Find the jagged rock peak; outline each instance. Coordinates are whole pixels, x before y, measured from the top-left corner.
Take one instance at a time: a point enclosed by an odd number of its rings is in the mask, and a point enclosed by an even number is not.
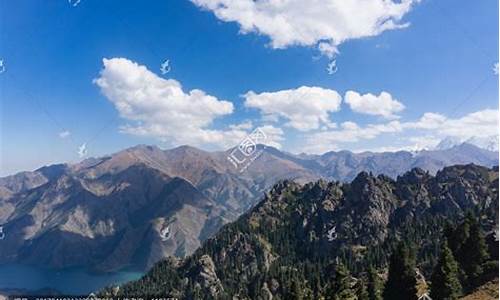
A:
[[[415,184],[419,182],[421,182],[431,177],[429,173],[429,172],[426,171],[420,168],[414,168],[400,176],[398,176],[397,181],[401,183],[410,184]]]
[[[444,181],[448,180],[461,178],[461,177],[469,179],[476,179],[487,178],[487,174],[485,174],[489,171],[487,168],[473,164],[469,164],[465,165],[459,165],[448,167],[443,168],[442,170],[437,172],[436,177],[439,181]],[[494,171],[494,168],[489,169]]]

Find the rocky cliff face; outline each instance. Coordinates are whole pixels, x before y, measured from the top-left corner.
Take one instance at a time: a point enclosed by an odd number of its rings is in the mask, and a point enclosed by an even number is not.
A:
[[[495,154],[469,145],[462,145],[448,150],[412,154],[408,152],[386,153],[368,153],[332,152],[319,156],[295,156],[270,147],[258,147],[263,152],[243,173],[235,169],[227,158],[229,152],[208,152],[187,146],[164,151],[154,146],[137,146],[106,157],[88,159],[75,165],[54,165],[31,172],[25,172],[0,179],[0,223],[7,237],[0,242],[0,262],[36,263],[48,267],[84,266],[104,271],[111,271],[128,266],[147,268],[160,259],[168,255],[183,257],[192,253],[206,239],[211,236],[224,224],[235,219],[256,204],[265,192],[278,181],[287,179],[302,183],[325,179],[352,180],[362,169],[377,174],[385,172],[396,177],[415,165],[431,171],[428,175],[422,170],[404,179],[410,182],[415,177],[432,175],[442,165],[472,161],[490,165],[497,162]],[[317,203],[308,211],[296,212],[307,216],[319,213],[323,219],[331,219],[331,215],[342,214],[337,222],[328,222],[322,225],[332,236],[352,231],[352,225],[377,219],[362,235],[361,240],[376,234],[383,240],[385,234],[379,230],[390,222],[386,217],[396,209],[397,202],[382,202],[376,199],[390,199],[393,188],[388,177],[373,177],[368,173],[361,173],[353,183],[354,189],[345,190],[340,182],[321,203]],[[408,201],[423,208],[431,204],[426,196],[432,188],[416,186],[396,192],[397,197],[413,199]],[[468,199],[467,188],[461,192],[458,178],[457,183],[448,187],[448,192],[438,196],[446,199],[461,193]],[[360,205],[340,201],[346,196],[359,199]],[[394,217],[402,222],[408,217],[399,210]],[[449,210],[460,204],[450,201],[442,210]],[[366,195],[377,195],[375,199],[365,203]],[[416,189],[419,193],[416,200],[411,198]]]
[[[467,211],[472,211],[478,216],[485,231],[492,232],[498,228],[498,170],[472,165],[446,167],[434,176],[420,169],[413,169],[394,180],[389,177],[362,172],[349,184],[337,182],[318,181],[301,185],[292,181],[284,181],[276,184],[260,203],[233,223],[226,225],[191,256],[174,264],[162,261],[143,279],[125,285],[120,289],[123,295],[135,295],[154,294],[159,290],[173,297],[188,298],[217,298],[286,299],[299,283],[300,290],[319,297],[330,277],[332,265],[342,261],[357,273],[371,265],[385,266],[393,243],[403,237],[418,244],[417,263],[423,274],[428,275],[432,257],[435,257],[445,224],[458,222]],[[168,276],[164,271],[168,264]]]

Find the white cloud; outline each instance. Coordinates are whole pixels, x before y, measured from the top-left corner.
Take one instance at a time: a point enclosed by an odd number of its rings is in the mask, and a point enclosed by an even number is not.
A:
[[[428,149],[434,149],[443,140],[453,141],[457,143],[467,142],[478,145],[484,148],[489,143],[479,143],[479,141],[494,140],[498,135],[498,110],[487,109],[471,113],[459,118],[449,118],[441,114],[431,113],[425,113],[420,119],[415,122],[407,122],[402,124],[404,131],[404,135],[402,138],[408,142],[407,147],[417,150]]]
[[[431,130],[435,132],[435,135],[445,137],[456,137],[464,140],[474,137],[486,137],[498,135],[498,129],[499,123],[498,114],[498,110],[488,109],[471,113],[456,119],[451,119],[439,114],[429,113],[424,114],[417,122],[408,122],[403,126],[410,129],[418,129]]]
[[[232,125],[225,129],[215,129],[211,128],[213,121],[217,118],[231,114],[234,108],[232,103],[206,94],[203,90],[195,89],[188,91],[184,91],[180,83],[173,79],[164,79],[149,71],[146,67],[124,58],[103,59],[104,67],[94,82],[110,102],[114,104],[121,117],[129,121],[129,123],[121,127],[121,131],[130,134],[157,138],[172,145],[187,144],[197,146],[214,146],[220,148],[226,148],[231,147],[238,143],[247,135],[252,124],[248,122]],[[275,145],[279,143],[274,139]]]
[[[214,13],[218,19],[227,22],[237,22],[242,33],[255,32],[269,37],[272,48],[284,48],[295,45],[308,46],[318,46],[323,53],[332,58],[337,51],[337,46],[348,40],[368,37],[378,35],[385,31],[407,27],[409,23],[401,23],[401,20],[419,0],[404,0],[398,1],[386,0],[240,0],[190,0],[195,4]]]
[[[70,131],[66,130],[63,131],[58,133],[58,136],[63,139],[69,137],[71,135]]]
[[[403,130],[402,124],[398,121],[392,121],[387,123],[377,124],[372,124],[362,127],[352,121],[342,122],[339,129],[319,132],[313,134],[306,137],[302,150],[303,152],[314,153],[322,153],[334,150],[345,149],[349,149],[346,144],[356,143],[376,138],[380,135],[386,133],[397,133]]]
[[[457,143],[474,140],[487,140],[498,135],[498,110],[487,109],[471,113],[459,118],[449,118],[441,114],[431,113],[425,113],[421,118],[414,122],[406,122],[402,124],[404,131],[403,139],[408,142],[407,148],[420,149],[433,149],[443,140],[455,141]]]
[[[499,63],[497,63],[499,62],[495,63],[493,67],[493,71],[495,75],[499,75]]]
[[[407,138],[407,141],[411,143],[410,144],[407,148],[407,149],[414,150],[422,150],[424,149],[429,150],[433,149],[440,143],[442,139],[432,135],[425,135],[419,136],[421,135],[417,136],[411,136]]]
[[[245,94],[245,106],[259,109],[266,120],[272,120],[277,121],[280,117],[287,120],[286,126],[294,128],[301,131],[306,131],[319,128],[321,123],[333,128],[335,126],[329,119],[329,113],[340,110],[341,97],[336,91],[317,87],[309,87],[303,86],[296,89],[284,90],[273,92],[266,92],[258,94],[252,91]]]
[[[266,139],[265,144],[276,148],[281,149],[282,147],[281,142],[284,141],[284,136],[283,138],[284,133],[282,129],[271,125],[266,125],[258,127],[264,132],[266,136]]]
[[[239,124],[235,124],[229,125],[229,128],[236,130],[249,130],[253,128],[254,126],[252,122],[248,120],[245,121]]]
[[[251,91],[245,94],[245,106],[259,109],[267,124],[261,127],[268,137],[266,144],[281,148],[285,134],[282,129],[269,124],[283,119],[286,125],[302,131],[313,131],[304,137],[303,148],[298,150],[313,153],[319,153],[339,149],[359,149],[365,146],[406,149],[427,148],[445,137],[456,137],[461,140],[498,136],[498,110],[488,109],[470,113],[459,118],[449,118],[442,114],[428,112],[415,121],[394,120],[383,123],[363,125],[348,121],[338,125],[331,121],[329,115],[340,109],[341,97],[336,91],[317,87],[302,87],[295,89],[257,94]],[[187,144],[197,146],[212,146],[225,149],[235,146],[247,136],[257,125],[248,120],[214,129],[213,120],[233,113],[233,103],[208,95],[200,90],[184,91],[178,81],[171,79],[164,79],[151,72],[145,67],[124,58],[103,59],[104,67],[95,83],[128,123],[120,129],[126,133],[157,138],[166,141],[171,145]],[[382,116],[393,116],[398,110],[387,108],[378,114]],[[87,144],[82,144],[78,150],[78,154],[84,157],[87,153]],[[394,140],[394,143],[380,143],[385,139]],[[70,132],[60,132],[61,138]]]
[[[401,112],[405,107],[402,103],[393,98],[392,95],[387,92],[381,92],[381,94],[377,96],[370,93],[362,95],[356,92],[352,91],[348,91],[345,95],[345,101],[350,107],[354,111],[360,113],[372,115],[377,115],[381,116],[385,118],[395,118],[397,117],[396,113]]]
[[[177,143],[198,141],[199,142],[220,141],[222,134],[216,131],[205,129],[212,123],[215,118],[233,113],[233,106],[231,102],[220,100],[213,96],[207,95],[204,91],[197,89],[185,92],[178,81],[171,79],[164,79],[151,72],[145,67],[124,58],[113,58],[111,59],[103,59],[104,68],[100,73],[100,77],[94,80],[108,100],[112,102],[122,117],[136,123],[127,125],[121,130],[132,134],[157,137],[168,140],[172,139]]]
[[[454,119],[435,113],[425,113],[419,120],[412,122],[402,122],[395,120],[387,123],[371,124],[362,126],[350,121],[342,123],[338,129],[326,131],[316,132],[306,137],[303,145],[299,152],[322,153],[333,150],[348,149],[354,150],[359,149],[373,149],[412,150],[431,149],[439,143],[439,141],[447,137],[453,137],[464,142],[473,138],[486,138],[498,136],[498,110],[487,109],[467,114],[462,117]],[[392,134],[391,139],[393,143],[370,148],[364,146],[368,140],[375,141],[385,134]]]
[[[420,129],[437,129],[444,126],[442,125],[447,121],[447,117],[441,114],[434,113],[428,112],[423,115],[418,121],[414,122],[408,122],[404,125],[409,128]]]

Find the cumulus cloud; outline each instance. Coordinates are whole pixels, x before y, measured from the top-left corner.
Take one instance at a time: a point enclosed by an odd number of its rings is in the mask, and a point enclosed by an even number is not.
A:
[[[265,144],[276,148],[281,149],[282,147],[281,142],[284,141],[284,133],[282,129],[278,127],[276,127],[272,125],[263,125],[265,126],[260,126],[259,129],[266,135],[266,139]]]
[[[254,127],[253,122],[247,120],[243,122],[242,123],[229,125],[229,128],[236,130],[249,130],[253,128]]]
[[[402,103],[397,100],[393,98],[391,94],[387,92],[382,92],[377,96],[370,93],[362,95],[356,92],[352,91],[348,91],[345,95],[345,101],[350,107],[354,111],[360,113],[372,115],[377,115],[381,116],[385,118],[395,118],[397,117],[396,113],[401,112],[405,107]]]
[[[213,12],[218,19],[227,22],[237,22],[242,33],[255,32],[269,37],[271,48],[284,48],[295,45],[308,46],[316,46],[325,54],[331,57],[338,51],[337,46],[348,40],[363,38],[378,35],[385,31],[407,27],[408,23],[401,22],[403,18],[419,0],[403,0],[399,1],[387,0],[312,0],[306,1],[297,0],[190,0],[199,7]]]
[[[394,134],[392,140],[397,141],[401,145],[388,145],[372,149],[414,150],[429,149],[438,144],[439,141],[447,137],[453,137],[463,141],[469,140],[472,138],[488,138],[494,136],[498,136],[498,110],[487,109],[467,114],[459,118],[449,118],[441,114],[433,113],[425,113],[422,117],[415,121],[409,122],[402,122],[395,120],[386,123],[372,124],[362,126],[350,121],[341,123],[338,129],[318,132],[306,137],[303,146],[299,151],[313,153],[323,153],[328,151],[344,149],[362,149],[367,150],[370,148],[360,148],[369,140],[373,140],[380,137],[385,134]]]
[[[364,126],[359,126],[356,122],[348,121],[340,124],[339,128],[334,130],[324,131],[315,133],[306,137],[305,140],[302,151],[310,153],[323,153],[329,151],[343,149],[341,148],[348,149],[352,148],[345,145],[373,139],[384,133],[397,133],[403,130],[402,124],[398,121],[392,121],[387,123],[375,124],[371,124]]]
[[[269,123],[284,120],[285,125],[308,133],[303,140],[302,152],[317,153],[341,149],[349,149],[353,150],[368,146],[367,140],[378,146],[405,149],[427,148],[446,137],[455,137],[460,140],[475,138],[487,139],[492,136],[498,136],[498,110],[487,109],[471,113],[458,118],[451,118],[439,113],[427,112],[414,121],[390,120],[380,123],[363,125],[350,121],[337,124],[330,121],[330,114],[340,109],[341,97],[336,91],[317,87],[304,87],[274,92],[257,93],[250,91],[244,95],[246,107],[259,109],[266,125],[260,127],[267,136],[266,144],[281,148],[286,133],[280,128]],[[122,132],[142,136],[154,137],[167,142],[171,145],[187,144],[204,147],[213,146],[226,149],[237,145],[258,125],[248,120],[220,127],[213,126],[213,120],[232,114],[234,109],[231,102],[219,99],[198,89],[185,91],[179,82],[173,79],[164,79],[149,71],[146,67],[124,58],[103,59],[104,66],[99,75],[94,81],[104,95],[114,106],[127,123],[121,127]],[[401,108],[391,96],[381,94],[376,100],[370,99],[362,103],[352,101],[353,97],[346,94],[346,101],[349,105],[385,117],[393,117]],[[376,143],[386,134],[395,143],[385,144]],[[79,156],[87,155],[87,145],[83,144],[78,149]],[[384,110],[371,104],[383,103]],[[367,96],[351,92],[354,96],[363,98]],[[68,136],[70,132],[60,132],[61,137]]]
[[[405,149],[410,150],[421,150],[425,149],[428,150],[433,149],[441,142],[442,138],[440,138],[431,134],[430,135],[426,135],[410,136],[405,139],[409,142],[409,145],[405,147]]]
[[[498,114],[498,110],[488,109],[467,114],[460,118],[452,119],[439,114],[429,113],[424,114],[422,118],[415,122],[409,122],[403,125],[407,128],[431,130],[435,132],[435,134],[440,136],[455,137],[465,140],[474,137],[486,137],[498,135],[498,127],[499,123]]]
[[[277,121],[282,118],[288,121],[285,125],[301,131],[306,131],[319,128],[321,124],[331,127],[335,126],[330,120],[329,113],[340,110],[341,97],[336,91],[317,87],[311,87],[303,86],[296,89],[284,90],[273,92],[266,92],[258,94],[252,91],[249,92],[244,95],[246,107],[256,108],[260,110],[266,120],[270,120]]]
[[[124,58],[103,59],[104,67],[94,82],[110,102],[115,106],[121,117],[130,122],[120,128],[123,132],[136,135],[154,137],[174,145],[183,144],[198,145],[233,146],[246,136],[249,124],[238,124],[226,129],[219,130],[211,128],[214,119],[231,114],[234,108],[232,103],[207,94],[203,90],[195,89],[185,92],[179,82],[173,79],[164,79],[149,71],[146,67]]]
[[[439,127],[443,127],[444,123],[447,121],[447,117],[441,114],[428,112],[423,115],[420,119],[415,122],[409,122],[404,125],[409,128],[420,129],[438,129]]]
[[[421,118],[414,122],[407,122],[402,125],[405,131],[404,139],[409,142],[409,148],[418,149],[434,149],[441,141],[446,140],[455,141],[456,143],[465,142],[473,143],[482,147],[486,144],[479,141],[493,140],[498,139],[498,110],[486,109],[481,111],[473,112],[459,118],[450,118],[441,114],[431,113],[425,113]]]

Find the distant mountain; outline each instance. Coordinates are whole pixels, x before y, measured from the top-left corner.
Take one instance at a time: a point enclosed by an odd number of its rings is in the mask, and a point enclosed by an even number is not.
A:
[[[256,204],[265,192],[278,181],[288,179],[301,183],[315,181],[319,179],[349,181],[363,171],[395,177],[415,167],[430,171],[430,175],[447,165],[473,163],[486,166],[498,165],[498,154],[467,144],[462,144],[451,149],[419,152],[353,153],[348,151],[330,152],[320,155],[295,155],[264,146],[257,147],[260,154],[242,173],[227,159],[234,149],[217,152],[208,152],[188,146],[167,150],[141,145],[121,151],[109,156],[88,159],[73,165],[63,164],[44,167],[32,172],[24,172],[0,179],[0,223],[6,236],[0,243],[0,263],[14,262],[34,264],[58,268],[82,266],[102,271],[111,271],[129,267],[146,269],[162,258],[171,255],[183,257],[192,253],[224,224],[234,220]]]
[[[306,168],[313,170],[323,178],[345,181],[350,181],[359,173],[363,171],[371,172],[375,174],[384,174],[391,177],[395,177],[413,168],[420,168],[429,171],[432,175],[444,167],[457,164],[465,164],[472,163],[487,166],[493,166],[498,164],[498,153],[482,149],[470,144],[463,143],[449,149],[441,150],[425,150],[417,152],[411,152],[405,151],[376,153],[372,152],[354,153],[348,151],[330,152],[317,156],[310,156],[297,162]]]
[[[467,211],[473,211],[481,222],[483,228],[491,237],[498,228],[498,168],[491,169],[474,165],[446,167],[433,176],[421,169],[413,169],[394,180],[384,175],[375,176],[363,171],[350,183],[319,181],[303,185],[290,181],[283,181],[275,185],[260,203],[233,223],[225,225],[215,236],[209,239],[192,255],[182,260],[168,259],[155,265],[148,274],[141,279],[114,289],[114,293],[120,296],[147,295],[156,296],[160,295],[182,299],[303,299],[348,299],[333,297],[335,270],[340,262],[347,266],[355,276],[347,286],[357,292],[369,266],[373,266],[384,272],[391,250],[399,239],[415,242],[418,272],[423,279],[428,278],[438,256],[438,251],[445,225],[458,223]],[[493,252],[498,253],[498,241]],[[102,294],[113,293],[110,288]]]
[[[463,140],[459,138],[455,137],[447,137],[443,139],[434,147],[434,150],[446,150],[457,146],[463,143]]]
[[[465,143],[476,146],[476,147],[490,151],[497,152],[499,151],[499,138],[498,134],[493,136],[485,137],[474,137],[467,139],[461,139],[454,137],[448,137],[442,140],[435,148],[435,150],[446,150],[460,145]]]
[[[465,142],[475,145],[479,147],[490,151],[494,151],[498,152],[499,150],[499,137],[500,136],[496,135],[495,136],[485,137],[473,137],[469,139]]]

